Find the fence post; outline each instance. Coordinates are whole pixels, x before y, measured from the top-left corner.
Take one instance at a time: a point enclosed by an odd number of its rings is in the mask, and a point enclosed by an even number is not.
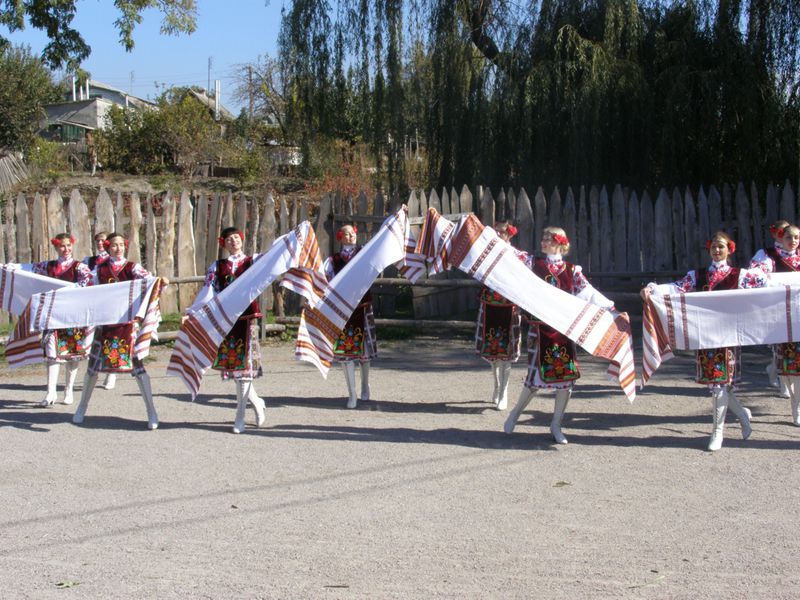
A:
[[[683,227],[684,221],[684,213],[683,200],[679,190],[675,187],[672,193],[672,221],[673,247],[674,251],[676,268],[683,270],[687,268],[688,258],[688,249],[686,243],[686,235]]]
[[[781,193],[780,212],[781,217],[791,223],[795,223],[795,200],[794,195],[790,181],[787,179],[784,185]]]
[[[759,198],[758,189],[755,182],[751,182],[751,219],[753,234],[753,249],[756,250],[764,247],[764,226]]]
[[[133,262],[138,263],[142,263],[141,246],[141,235],[140,230],[143,219],[141,205],[139,194],[135,192],[130,195],[129,208],[130,221],[129,232],[129,243],[128,258]]]
[[[743,183],[740,182],[737,186],[735,198],[736,217],[738,228],[736,244],[738,250],[737,254],[738,262],[745,266],[749,265],[750,257],[754,255],[752,232],[753,225],[750,221],[751,209]]]
[[[262,252],[266,252],[270,249],[275,238],[276,219],[275,218],[275,203],[271,192],[268,192],[265,200],[263,213],[260,220],[259,237],[260,246]],[[261,306],[262,314],[266,314],[268,310],[272,310],[274,305],[274,296],[272,286],[269,286],[261,296]]]
[[[49,245],[50,247],[49,239],[54,236],[48,236],[47,209],[44,197],[39,193],[35,193],[31,209],[32,222],[31,235],[32,261],[37,262],[50,259]]]
[[[65,217],[64,203],[60,189],[56,186],[50,193],[48,197],[46,211],[47,211],[46,224],[46,239],[50,239],[58,233],[67,231],[67,220]],[[76,252],[75,247],[72,251]]]
[[[7,196],[5,208],[5,223],[6,239],[8,250],[6,257],[8,262],[20,262],[17,257],[16,242],[15,210],[16,204],[15,200]],[[18,199],[22,194],[21,192],[17,196]]]
[[[91,234],[90,223],[88,208],[78,189],[73,189],[70,194],[68,209],[68,215],[69,229],[76,238],[76,243],[73,249],[73,255],[79,260],[86,256],[94,255],[94,241]]]
[[[699,239],[699,229],[697,213],[691,189],[687,186],[684,195],[684,218],[685,244],[687,249],[686,264],[681,266],[681,269],[688,270],[693,267],[699,266],[701,246]]]
[[[642,270],[640,223],[640,205],[636,191],[632,190],[628,199],[627,222],[627,238],[626,261],[626,270],[637,271]]]
[[[565,231],[575,251],[571,260],[577,264],[584,264],[580,262],[582,258],[579,245],[574,245],[577,240],[577,232],[576,228],[577,210],[573,193],[571,187],[567,187],[565,199],[562,208],[562,213],[561,226]]]
[[[95,204],[95,231],[105,231],[110,233],[116,231],[116,226],[114,220],[113,208],[110,196],[104,187],[100,187]]]
[[[475,209],[473,196],[469,188],[465,183],[462,187],[461,192],[459,196],[459,212],[466,213],[473,213]]]
[[[171,192],[166,192],[162,200],[162,218],[158,222],[159,229],[158,234],[158,247],[156,271],[160,277],[173,278],[175,269],[175,260],[174,256],[176,215],[176,201]],[[178,312],[177,295],[174,286],[169,286],[161,292],[161,311],[166,314]]]
[[[20,194],[17,198],[16,209],[16,234],[17,262],[22,263],[30,263],[32,259],[31,247],[29,239],[30,223],[28,207],[27,201],[24,195]]]
[[[157,271],[156,259],[157,253],[157,239],[156,220],[153,207],[153,198],[149,193],[145,202],[146,206],[146,222],[145,227],[146,235],[145,239],[146,249],[145,256],[146,264],[146,268],[151,271]]]
[[[612,221],[613,225],[610,232],[611,238],[613,241],[613,263],[615,271],[628,271],[627,260],[628,236],[626,235],[627,223],[626,199],[624,193],[620,184],[616,184],[612,193]]]
[[[523,187],[517,199],[516,214],[516,219],[518,230],[518,235],[517,244],[520,249],[527,252],[532,252],[533,247],[534,221],[533,210],[530,201]]]
[[[188,277],[197,275],[195,260],[195,253],[196,249],[193,231],[193,210],[189,192],[184,189],[181,193],[178,209],[177,238],[177,246],[176,250],[177,260],[177,274],[178,278]],[[190,306],[198,290],[198,284],[182,284],[178,289],[178,296],[179,307],[182,312]]]
[[[578,245],[578,254],[582,263],[588,271],[591,269],[595,263],[596,259],[592,257],[592,238],[596,237],[596,233],[590,230],[588,215],[588,202],[585,185],[581,185],[579,192],[578,212],[576,233]]]
[[[609,243],[612,235],[611,224],[611,212],[610,203],[606,186],[604,185],[600,188],[599,201],[599,211],[600,219],[598,225],[601,243],[600,248],[600,267],[602,271],[613,271],[614,267],[613,244]]]
[[[655,236],[654,207],[649,192],[645,189],[642,196],[640,207],[641,239],[645,242],[642,247],[642,268],[646,271],[653,271],[655,268]]]

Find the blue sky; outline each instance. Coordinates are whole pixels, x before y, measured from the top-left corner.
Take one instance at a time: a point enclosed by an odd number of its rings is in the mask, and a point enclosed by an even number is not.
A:
[[[134,31],[135,48],[129,53],[119,44],[119,36],[113,25],[118,15],[110,0],[77,0],[77,12],[73,24],[92,48],[92,53],[82,66],[93,78],[141,97],[153,99],[159,92],[155,82],[168,86],[208,85],[208,57],[212,57],[211,80],[220,79],[222,87],[222,103],[236,114],[241,106],[231,98],[236,65],[254,61],[260,55],[276,56],[282,0],[198,0],[197,30],[192,35],[170,36],[160,35],[161,14],[154,10],[143,12],[143,21]],[[24,31],[11,34],[3,27],[2,34],[14,44],[27,44],[37,54],[48,42],[43,33],[28,26]]]

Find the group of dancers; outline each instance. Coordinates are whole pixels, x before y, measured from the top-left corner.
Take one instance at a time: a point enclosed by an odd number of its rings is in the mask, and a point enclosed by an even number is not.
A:
[[[521,392],[504,425],[504,432],[512,433],[519,418],[539,390],[548,389],[556,392],[550,430],[556,444],[568,443],[561,426],[575,383],[581,377],[575,343],[557,330],[527,314],[498,293],[485,287],[481,292],[475,339],[475,352],[491,365],[494,384],[491,403],[499,410],[507,409],[511,366],[521,355],[522,320],[527,321],[527,372]],[[149,430],[159,427],[148,373],[133,351],[139,320],[84,329],[45,330],[41,342],[47,366],[47,390],[41,406],[51,406],[57,399],[57,384],[60,365],[65,364],[66,378],[63,402],[71,405],[79,361],[89,359],[74,423],[82,423],[100,372],[107,375],[104,387],[113,389],[115,374],[128,371],[135,377],[146,407]],[[774,244],[756,253],[747,269],[731,266],[728,259],[735,251],[735,243],[725,232],[716,232],[706,244],[711,263],[707,268],[690,271],[680,280],[671,284],[649,284],[640,292],[644,300],[649,294],[754,288],[768,286],[771,273],[800,270],[800,228],[780,220],[770,228]],[[58,255],[54,260],[15,266],[21,269],[81,286],[100,285],[150,277],[144,267],[125,258],[129,242],[122,233],[100,233],[95,236],[96,254],[78,262],[72,255],[74,240],[67,232],[56,235],[51,241]],[[220,372],[222,379],[235,381],[237,404],[233,432],[244,432],[247,404],[252,406],[258,428],[265,423],[265,404],[255,391],[254,380],[262,376],[257,320],[262,316],[255,300],[240,316],[219,347],[212,368]],[[347,408],[370,399],[369,366],[378,353],[371,297],[367,291],[332,345],[334,361],[342,363],[347,389]],[[741,373],[739,347],[698,350],[696,382],[708,386],[713,400],[713,427],[708,449],[714,451],[722,447],[725,416],[728,408],[740,419],[743,439],[751,436],[751,411],[741,405],[734,392]],[[540,257],[512,248],[517,258],[545,282],[600,307],[613,309],[614,304],[590,284],[579,266],[564,260],[571,247],[566,232],[557,226],[543,229]],[[251,266],[258,256],[243,254],[244,233],[230,226],[222,231],[217,241],[228,257],[213,262],[208,269],[204,284],[187,313],[216,297]],[[800,389],[796,389],[795,378],[800,376],[800,341],[774,346],[771,370],[790,401],[793,425],[800,426]],[[344,225],[336,234],[341,248],[324,262],[325,277],[331,282],[359,251],[356,226]],[[499,222],[493,225],[498,237],[510,244],[517,231],[511,223]],[[362,375],[359,395],[356,380],[356,366]]]

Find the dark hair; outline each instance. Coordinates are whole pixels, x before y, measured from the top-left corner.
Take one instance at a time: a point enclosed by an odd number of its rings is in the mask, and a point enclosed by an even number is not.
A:
[[[228,237],[233,234],[239,234],[241,237],[241,232],[238,228],[234,227],[225,227],[221,232],[220,237],[224,239]]]
[[[100,236],[104,236],[104,239],[108,238],[108,233],[104,231],[99,231],[97,232],[96,232],[93,238],[95,242],[99,241]]]
[[[59,233],[54,236],[53,240],[61,240],[68,239],[71,241],[75,238],[68,233],[62,232],[63,233]]]

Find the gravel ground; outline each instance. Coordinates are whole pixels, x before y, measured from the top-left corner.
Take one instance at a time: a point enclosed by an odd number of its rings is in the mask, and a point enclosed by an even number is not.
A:
[[[747,369],[739,397],[753,412],[754,434],[746,443],[730,413],[723,450],[714,454],[705,451],[711,424],[711,402],[705,390],[692,383],[693,363],[688,355],[666,363],[633,405],[603,376],[604,364],[588,357],[563,426],[569,445],[553,445],[548,428],[553,396],[536,397],[512,436],[501,432],[505,414],[492,409],[490,369],[470,353],[470,340],[419,338],[384,343],[371,371],[372,401],[344,410],[345,379],[337,368],[325,382],[312,367],[294,362],[291,344],[276,343],[263,349],[267,368],[256,389],[268,402],[266,426],[254,429],[252,411],[245,434],[230,433],[235,409],[233,385],[208,375],[194,404],[179,380],[164,375],[169,349],[158,349],[149,365],[161,426],[147,432],[144,407],[133,378],[121,375],[114,391],[96,390],[83,426],[71,424],[72,406],[36,407],[43,394],[44,368],[0,372],[0,496],[6,508],[0,520],[0,598],[564,598],[799,598],[797,522],[800,430],[790,424],[788,403],[766,387],[766,349],[745,353]],[[525,366],[516,364],[512,373],[511,396],[517,398]]]

